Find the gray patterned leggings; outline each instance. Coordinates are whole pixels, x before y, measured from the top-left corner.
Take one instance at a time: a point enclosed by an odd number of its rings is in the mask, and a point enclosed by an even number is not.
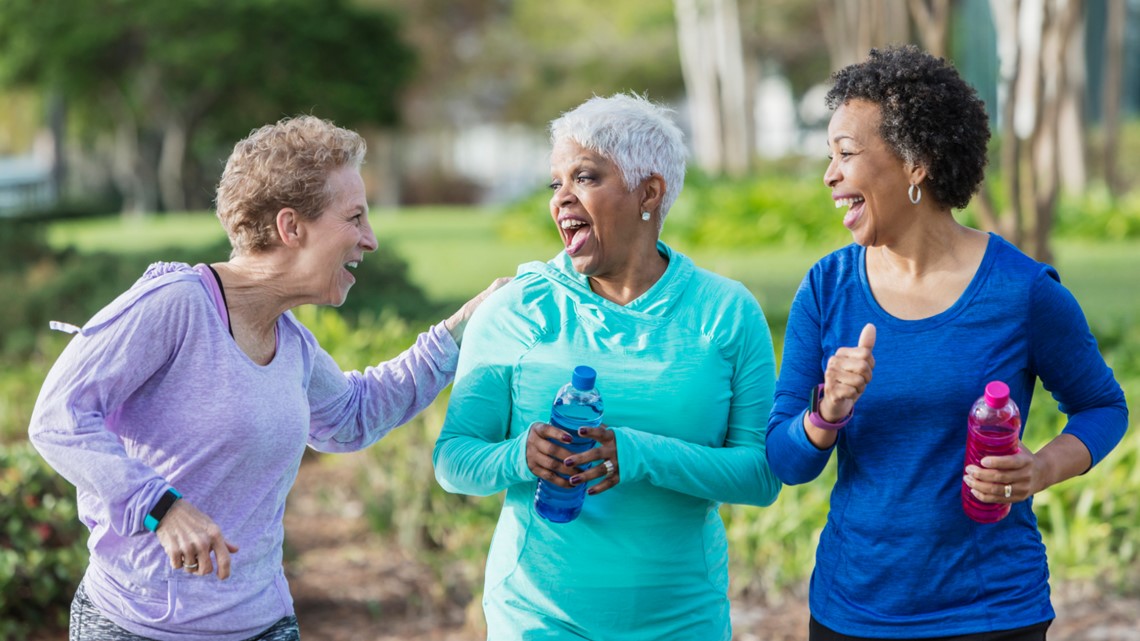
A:
[[[136,635],[118,626],[104,616],[88,597],[81,582],[76,591],[70,610],[70,622],[69,641],[153,641],[148,638]],[[282,619],[268,629],[246,641],[300,641],[298,622],[294,615]]]

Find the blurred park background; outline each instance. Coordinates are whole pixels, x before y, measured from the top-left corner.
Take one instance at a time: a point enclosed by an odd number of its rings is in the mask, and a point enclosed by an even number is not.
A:
[[[68,604],[85,564],[85,532],[75,518],[74,492],[26,444],[26,427],[41,381],[68,338],[48,330],[49,319],[81,324],[157,260],[219,261],[229,248],[211,209],[213,189],[229,149],[252,128],[297,113],[313,113],[361,131],[370,143],[365,175],[381,250],[365,260],[347,304],[339,309],[301,308],[297,314],[347,370],[393,356],[433,321],[523,261],[548,259],[562,248],[547,215],[547,122],[592,95],[634,90],[673,107],[691,148],[690,172],[664,237],[706,267],[746,283],[766,310],[779,352],[791,297],[813,261],[850,240],[820,179],[826,163],[824,94],[831,71],[863,58],[871,47],[910,41],[953,61],[986,102],[994,135],[987,181],[960,220],[1002,234],[1039,259],[1053,263],[1078,299],[1133,408],[1140,407],[1140,9],[1138,0],[181,0],[0,0],[0,522],[0,639],[62,639]],[[479,639],[482,568],[501,499],[448,496],[434,482],[429,455],[446,407],[446,393],[427,412],[365,453],[342,457],[308,455],[290,507],[286,559],[306,639]],[[1050,554],[1055,592],[1099,599],[1140,598],[1140,435],[1134,421],[1121,446],[1091,473],[1036,496],[1035,507]],[[806,631],[802,602],[831,488],[826,476],[807,486],[787,488],[772,508],[722,507],[731,540],[734,602],[775,610],[797,603],[795,632],[775,631],[772,618],[737,616],[740,639],[799,639]],[[1059,432],[1064,420],[1039,388],[1025,438],[1035,448]],[[1136,639],[1140,616],[1134,608],[1115,632],[1058,639]]]

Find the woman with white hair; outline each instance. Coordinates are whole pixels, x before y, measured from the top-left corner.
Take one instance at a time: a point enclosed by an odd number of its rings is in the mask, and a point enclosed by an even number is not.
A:
[[[445,423],[434,453],[437,479],[447,491],[476,495],[507,493],[488,559],[483,602],[490,639],[718,640],[730,638],[726,534],[717,510],[721,501],[766,506],[774,501],[781,486],[765,462],[765,427],[776,380],[771,332],[757,302],[742,285],[696,267],[691,260],[658,240],[663,221],[682,188],[686,153],[681,134],[664,109],[638,96],[594,97],[552,123],[550,213],[566,249],[549,262],[522,264],[515,279],[486,300],[469,323]],[[606,425],[578,430],[598,445],[578,455],[556,444],[569,435],[546,422],[554,395],[577,364],[594,367],[604,397]],[[537,515],[532,504],[538,478],[563,488],[589,487],[580,516],[567,523],[550,523]]]

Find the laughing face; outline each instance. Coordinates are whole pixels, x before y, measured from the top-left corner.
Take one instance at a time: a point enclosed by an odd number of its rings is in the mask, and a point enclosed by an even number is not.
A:
[[[879,133],[881,114],[878,106],[866,100],[851,100],[836,109],[829,124],[828,133],[830,162],[824,176],[825,183],[831,189],[835,207],[844,210],[843,223],[852,233],[855,242],[864,246],[891,244],[904,227],[917,219],[907,198],[907,192],[912,173],[906,162],[893,151]]]
[[[553,146],[551,157],[551,188],[550,211],[575,270],[589,277],[613,276],[628,267],[635,239],[648,232],[656,235],[656,226],[641,220],[639,195],[627,189],[619,168],[610,160],[598,153],[585,148],[571,139],[562,139]]]
[[[304,251],[298,256],[299,272],[305,275],[309,291],[313,292],[317,304],[342,305],[356,279],[350,271],[358,266],[364,255],[377,249],[377,240],[368,219],[368,208],[363,181],[359,171],[352,167],[340,167],[329,174],[327,187],[333,196],[329,205],[317,219],[305,222],[307,240]]]

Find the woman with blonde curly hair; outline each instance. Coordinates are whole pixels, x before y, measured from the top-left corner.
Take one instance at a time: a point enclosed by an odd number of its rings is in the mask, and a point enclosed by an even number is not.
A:
[[[289,310],[301,304],[342,305],[355,279],[352,272],[376,246],[360,171],[366,147],[360,135],[309,115],[262,127],[237,144],[227,163],[217,193],[217,213],[232,243],[231,259],[211,264],[155,263],[136,284],[80,328],[47,377],[33,415],[29,436],[44,458],[77,488],[80,518],[90,529],[90,564],[72,602],[71,640],[207,639],[283,641],[300,637],[282,564],[283,514],[306,445],[327,453],[364,449],[425,408],[453,378],[464,324],[486,292],[420,336],[405,353],[362,372],[343,372]]]

